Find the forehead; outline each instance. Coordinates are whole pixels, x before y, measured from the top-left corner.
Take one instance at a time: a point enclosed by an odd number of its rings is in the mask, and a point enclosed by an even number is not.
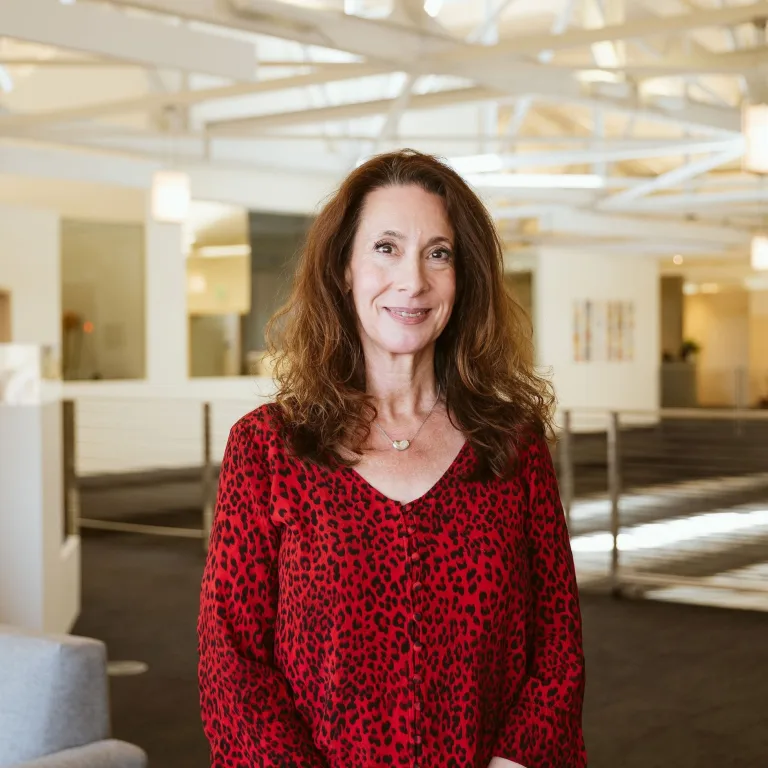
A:
[[[449,236],[453,235],[453,229],[449,220],[443,199],[438,195],[428,192],[417,185],[384,187],[374,190],[366,196],[361,213],[360,229],[364,234],[369,235],[378,230],[397,230],[407,235],[421,233],[429,237],[438,235]]]

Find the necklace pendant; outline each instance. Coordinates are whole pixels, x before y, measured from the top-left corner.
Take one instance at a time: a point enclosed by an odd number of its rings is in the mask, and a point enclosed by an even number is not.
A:
[[[410,440],[397,440],[392,442],[392,444],[395,449],[399,451],[403,451],[407,450],[410,446]]]

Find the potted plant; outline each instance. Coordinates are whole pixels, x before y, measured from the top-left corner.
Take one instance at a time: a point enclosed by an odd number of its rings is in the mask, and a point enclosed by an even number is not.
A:
[[[696,341],[691,339],[683,340],[680,350],[680,358],[682,361],[691,363],[695,362],[698,354],[701,350],[701,346]]]

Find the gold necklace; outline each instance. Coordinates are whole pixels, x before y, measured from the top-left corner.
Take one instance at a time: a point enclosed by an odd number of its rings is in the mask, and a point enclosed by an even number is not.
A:
[[[400,440],[393,440],[379,424],[374,420],[374,424],[392,444],[393,448],[399,451],[404,451],[409,448],[420,432],[426,422],[432,414],[440,398],[440,391],[438,388],[437,397],[432,407],[427,415],[412,438]]]

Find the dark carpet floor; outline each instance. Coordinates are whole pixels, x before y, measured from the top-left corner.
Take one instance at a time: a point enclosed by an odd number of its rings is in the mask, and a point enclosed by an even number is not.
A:
[[[602,595],[582,596],[588,676],[584,723],[591,768],[768,768],[768,614],[728,611],[646,602],[617,601]],[[207,749],[198,720],[195,625],[203,557],[198,541],[88,532],[83,541],[83,611],[74,632],[105,640],[111,660],[143,660],[150,670],[142,676],[111,679],[114,736],[140,744],[150,754],[151,768],[206,768]]]

